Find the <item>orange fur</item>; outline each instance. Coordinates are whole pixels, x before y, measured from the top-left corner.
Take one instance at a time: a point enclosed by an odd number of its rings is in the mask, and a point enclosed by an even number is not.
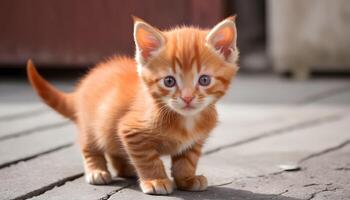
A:
[[[136,61],[126,57],[114,57],[91,70],[86,77],[82,79],[76,90],[70,94],[64,94],[55,89],[37,73],[31,61],[28,62],[28,77],[33,87],[46,103],[58,112],[71,119],[77,124],[79,131],[79,142],[83,156],[87,182],[94,184],[105,184],[112,180],[106,166],[106,157],[122,177],[138,176],[140,180],[140,185],[143,192],[153,194],[170,194],[173,189],[172,183],[166,173],[160,155],[168,155],[172,156],[172,175],[179,189],[195,191],[204,190],[208,184],[205,176],[195,176],[196,165],[201,153],[202,146],[212,129],[216,126],[217,116],[215,105],[216,101],[224,95],[237,70],[238,51],[235,45],[236,37],[236,31],[233,18],[226,19],[211,30],[203,30],[191,27],[181,27],[162,32],[143,21],[135,17]],[[203,74],[208,75],[212,80],[208,86],[199,85],[198,79]],[[171,75],[176,79],[176,85],[170,88],[164,85],[165,77]],[[141,70],[137,73],[137,66]]]
[[[38,74],[31,60],[28,60],[27,66],[28,78],[33,87],[36,91],[42,98],[45,102],[47,104],[58,112],[64,116],[73,120],[75,120],[75,112],[73,102],[73,94],[66,94],[59,91],[52,86]]]

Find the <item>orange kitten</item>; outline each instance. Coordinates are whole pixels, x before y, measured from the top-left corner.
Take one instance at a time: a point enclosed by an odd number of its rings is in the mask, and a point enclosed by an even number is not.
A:
[[[67,94],[60,92],[53,87],[38,74],[32,62],[28,61],[27,71],[29,79],[33,87],[44,102],[61,114],[75,122],[79,130],[79,142],[84,161],[86,181],[91,184],[108,184],[111,180],[111,176],[107,168],[106,159],[108,159],[116,169],[119,177],[127,177],[138,176],[142,192],[149,194],[170,194],[173,190],[173,184],[166,173],[160,155],[170,155],[172,160],[172,175],[178,189],[193,191],[205,190],[207,186],[207,180],[205,176],[195,174],[197,162],[200,156],[202,147],[210,132],[216,126],[217,118],[215,104],[226,92],[237,70],[238,51],[236,47],[236,36],[235,17],[231,17],[224,20],[210,30],[203,30],[192,27],[183,27],[172,29],[168,31],[160,31],[139,18],[134,18],[134,37],[136,45],[136,60],[125,57],[115,57],[98,65],[82,80],[74,92]]]

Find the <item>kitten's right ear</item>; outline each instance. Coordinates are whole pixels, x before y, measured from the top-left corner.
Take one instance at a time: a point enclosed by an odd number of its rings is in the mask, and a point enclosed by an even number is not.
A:
[[[237,34],[236,26],[235,21],[236,16],[231,16],[222,21],[213,28],[208,34],[206,38],[206,42],[208,46],[212,48],[227,61],[230,62],[235,62],[238,56],[238,51],[236,46]]]
[[[142,64],[146,64],[153,56],[157,55],[164,45],[165,43],[165,38],[161,32],[157,29],[153,27],[139,18],[135,17],[133,17],[134,21],[134,38],[136,46],[136,60]]]

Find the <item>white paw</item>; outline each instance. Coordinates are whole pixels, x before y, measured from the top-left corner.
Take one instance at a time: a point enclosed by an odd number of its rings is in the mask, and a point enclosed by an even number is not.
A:
[[[208,185],[207,178],[205,176],[201,175],[197,176],[196,176],[193,183],[192,187],[190,187],[190,191],[202,191],[206,190],[206,189]]]
[[[192,191],[203,191],[207,189],[208,183],[206,177],[202,175],[198,175],[200,176],[195,176],[184,179],[176,180],[177,188],[181,190]]]
[[[150,194],[154,194],[165,195],[169,194],[173,192],[173,183],[168,179],[156,179],[154,180],[141,180],[140,183],[141,191],[142,189],[143,193]]]
[[[96,170],[95,171],[87,172],[85,176],[86,182],[90,184],[97,185],[102,185],[110,183],[112,180],[111,176],[109,172]]]

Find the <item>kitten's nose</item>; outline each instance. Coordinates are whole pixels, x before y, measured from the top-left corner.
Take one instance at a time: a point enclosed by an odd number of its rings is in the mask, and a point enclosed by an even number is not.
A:
[[[181,92],[181,99],[188,105],[190,104],[194,97],[193,94],[193,90],[189,88],[184,88]]]
[[[182,96],[181,98],[188,106],[190,104],[194,97],[192,95],[190,96]]]

